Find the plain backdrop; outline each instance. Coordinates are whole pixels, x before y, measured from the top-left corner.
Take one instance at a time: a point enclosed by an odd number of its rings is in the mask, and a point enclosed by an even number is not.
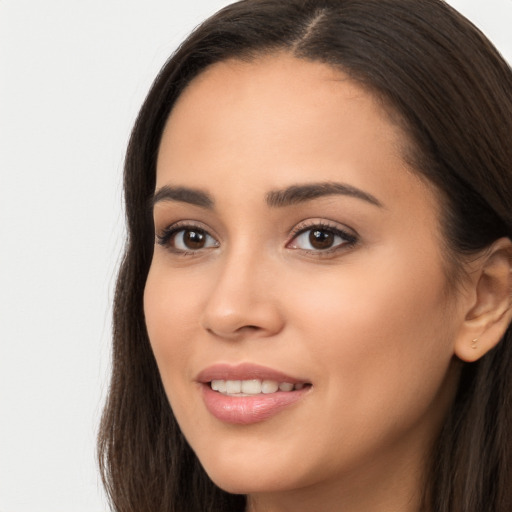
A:
[[[229,1],[215,0],[0,0],[0,512],[100,512],[108,510],[95,463],[95,437],[109,371],[112,292],[124,237],[121,179],[124,151],[135,115],[156,73],[174,48],[199,22]],[[512,0],[454,0],[450,2],[485,32],[512,63]]]

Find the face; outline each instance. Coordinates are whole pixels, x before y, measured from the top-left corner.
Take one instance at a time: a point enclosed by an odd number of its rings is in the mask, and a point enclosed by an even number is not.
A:
[[[167,123],[158,154],[154,216],[156,236],[155,250],[145,290],[144,305],[148,333],[166,392],[181,429],[211,478],[225,490],[259,496],[348,485],[355,489],[364,482],[409,482],[416,477],[453,396],[454,384],[451,367],[453,343],[460,321],[456,298],[448,291],[438,216],[439,205],[435,192],[408,167],[401,156],[405,136],[392,124],[374,98],[342,74],[325,65],[278,55],[249,62],[229,61],[214,65],[193,81],[179,99]]]

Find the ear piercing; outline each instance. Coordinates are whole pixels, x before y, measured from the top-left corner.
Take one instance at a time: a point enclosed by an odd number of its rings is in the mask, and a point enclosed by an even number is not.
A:
[[[472,344],[471,345],[472,349],[477,349],[478,338],[472,340]]]

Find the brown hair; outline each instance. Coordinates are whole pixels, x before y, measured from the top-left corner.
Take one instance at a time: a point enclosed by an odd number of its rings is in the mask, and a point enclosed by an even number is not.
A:
[[[502,236],[512,237],[512,71],[488,40],[469,22],[442,0],[245,0],[226,7],[196,29],[163,67],[144,102],[133,130],[126,158],[124,181],[128,235],[125,255],[118,276],[114,313],[113,374],[99,434],[99,455],[103,481],[116,512],[202,512],[243,511],[246,498],[223,492],[210,481],[180,431],[166,397],[147,336],[143,311],[143,292],[153,252],[154,230],[148,202],[154,191],[156,158],[163,127],[177,98],[191,80],[213,63],[230,58],[249,60],[258,55],[286,50],[298,58],[324,62],[342,70],[383,100],[410,136],[415,150],[408,156],[417,171],[433,183],[444,197],[443,226],[446,243],[455,265],[462,255],[481,250]],[[431,459],[429,485],[424,494],[431,512],[510,512],[512,505],[512,334],[510,327],[498,346],[476,363],[465,365],[456,398]]]

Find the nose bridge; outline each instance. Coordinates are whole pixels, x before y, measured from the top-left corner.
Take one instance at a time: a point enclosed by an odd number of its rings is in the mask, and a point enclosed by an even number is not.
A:
[[[227,251],[219,260],[218,275],[213,285],[204,310],[203,319],[203,327],[212,333],[225,338],[233,338],[249,332],[264,335],[269,335],[278,331],[281,325],[281,321],[277,305],[272,298],[272,260],[263,250],[256,250],[250,243],[242,244]]]

